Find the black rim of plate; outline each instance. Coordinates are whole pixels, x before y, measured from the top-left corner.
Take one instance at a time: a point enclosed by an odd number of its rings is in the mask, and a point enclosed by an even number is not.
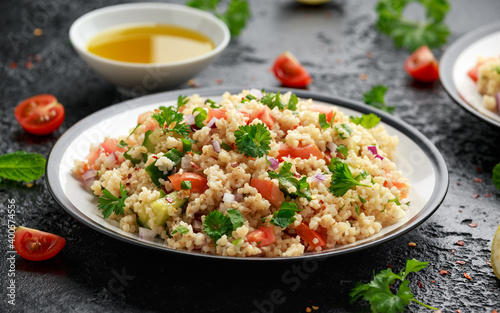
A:
[[[464,49],[486,36],[496,32],[500,30],[500,22],[495,22],[495,23],[484,26],[468,33],[456,40],[451,46],[447,48],[440,61],[440,79],[445,90],[453,99],[457,103],[463,108],[481,119],[495,126],[500,127],[500,122],[493,119],[481,113],[461,97],[453,80],[453,68],[456,61]]]
[[[227,91],[231,93],[238,93],[247,88],[236,87],[193,89],[178,90],[160,93],[129,100],[100,110],[90,115],[78,122],[64,133],[51,150],[48,158],[46,179],[49,190],[57,202],[74,218],[90,228],[116,239],[136,245],[163,251],[177,253],[185,255],[207,257],[217,259],[240,260],[258,260],[262,261],[271,260],[298,260],[308,258],[321,258],[355,252],[381,244],[407,233],[417,227],[433,214],[443,201],[448,189],[449,180],[447,167],[444,159],[435,146],[426,137],[413,127],[398,119],[382,111],[358,102],[342,98],[300,90],[285,88],[280,90],[291,91],[303,99],[311,99],[354,110],[362,114],[374,113],[381,117],[382,121],[398,130],[407,136],[423,150],[429,158],[435,172],[435,182],[436,186],[429,200],[416,216],[402,225],[380,238],[374,239],[363,244],[345,248],[340,247],[316,253],[307,253],[301,256],[289,257],[235,257],[212,255],[199,252],[192,252],[172,249],[165,246],[160,246],[144,241],[123,236],[94,222],[73,205],[64,193],[59,177],[60,165],[63,154],[73,139],[83,131],[105,119],[115,114],[123,112],[127,109],[140,107],[166,101],[176,100],[179,94],[198,94],[202,97],[220,95]],[[266,88],[266,91],[277,92],[278,88]]]

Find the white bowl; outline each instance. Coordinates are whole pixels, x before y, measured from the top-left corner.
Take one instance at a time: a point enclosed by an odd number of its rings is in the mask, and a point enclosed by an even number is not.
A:
[[[83,60],[99,74],[114,84],[140,92],[146,92],[170,89],[187,81],[195,76],[209,65],[224,49],[229,44],[230,36],[228,28],[222,21],[211,14],[200,10],[181,5],[160,3],[132,3],[106,7],[88,13],[80,17],[72,24],[69,34],[72,45]],[[117,61],[101,57],[89,52],[87,47],[90,39],[105,30],[119,26],[136,25],[145,23],[157,23],[173,25],[187,28],[201,33],[211,39],[215,46],[213,50],[200,56],[175,62],[161,63],[137,63]]]

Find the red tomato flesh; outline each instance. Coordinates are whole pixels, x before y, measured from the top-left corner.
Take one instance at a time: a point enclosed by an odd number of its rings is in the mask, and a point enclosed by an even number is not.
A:
[[[207,123],[211,121],[214,117],[218,119],[227,119],[227,115],[226,110],[222,109],[214,109],[210,108],[207,113],[207,120],[206,118]]]
[[[286,51],[277,57],[272,68],[273,71],[277,79],[285,86],[289,87],[304,88],[312,82],[312,78],[302,65],[298,61],[290,52]]]
[[[19,226],[15,232],[14,237],[14,248],[20,256],[28,260],[35,261],[41,261],[49,259],[58,254],[65,245],[65,239],[57,235]]]
[[[296,229],[297,233],[301,238],[306,243],[311,247],[314,249],[318,247],[322,247],[326,245],[326,241],[319,231],[310,229],[305,223],[301,223]]]
[[[335,116],[334,111],[331,107],[326,106],[322,105],[313,105],[312,110],[312,111],[321,113],[325,114],[326,118],[326,120],[330,123],[334,116]]]
[[[182,172],[184,173],[179,173],[169,176],[169,180],[171,181],[173,186],[175,190],[180,190],[182,189],[181,185],[183,181],[190,181],[192,189],[190,191],[198,193],[203,193],[208,187],[206,178],[198,174],[189,172]]]
[[[20,104],[16,106],[14,113],[16,119],[25,131],[37,135],[47,135],[53,132],[60,127],[64,119],[65,115],[64,107],[60,104],[54,96],[47,94],[42,94],[23,100]]]
[[[405,62],[404,67],[406,72],[416,80],[423,82],[433,82],[439,79],[439,65],[431,51],[427,46],[422,46],[409,56]]]
[[[282,191],[273,182],[269,180],[259,179],[252,179],[249,186],[256,188],[258,192],[262,195],[262,197],[269,201],[272,206],[279,208],[284,200],[284,195]]]
[[[276,238],[274,234],[272,227],[262,226],[257,229],[249,233],[246,237],[248,242],[252,243],[253,242],[257,243],[258,245],[256,246],[261,247],[268,246],[276,241]]]
[[[318,147],[314,144],[304,145],[305,146],[300,145],[295,148],[293,148],[284,143],[280,143],[279,153],[278,160],[282,161],[282,158],[287,156],[293,158],[309,159],[311,156],[315,156],[318,160],[324,158],[324,155]]]
[[[101,146],[104,150],[107,155],[117,151],[122,152],[124,152],[128,149],[125,147],[120,148],[118,145],[119,141],[116,139],[110,138],[106,138],[101,144]]]
[[[251,117],[250,117],[252,121],[257,118],[261,120],[267,127],[271,129],[275,123],[275,118],[270,114],[271,110],[268,106],[264,106],[262,110],[255,112],[252,113]]]
[[[477,62],[477,64],[467,72],[468,75],[473,81],[477,83],[479,76],[479,67],[489,60],[493,59],[494,58],[489,58]]]

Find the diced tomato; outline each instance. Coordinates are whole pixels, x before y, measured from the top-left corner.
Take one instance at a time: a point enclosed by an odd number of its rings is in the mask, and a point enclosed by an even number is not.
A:
[[[406,72],[416,80],[423,82],[433,82],[439,79],[439,66],[437,61],[431,51],[428,47],[424,45],[418,49],[406,59],[404,66]]]
[[[268,246],[276,241],[276,238],[272,228],[266,226],[262,226],[257,229],[249,233],[246,237],[248,242],[252,243],[253,242],[257,243],[257,246],[260,247]]]
[[[264,198],[270,202],[272,206],[279,208],[284,200],[284,195],[277,185],[275,185],[272,181],[268,180],[260,179],[252,179],[249,186],[256,188],[263,198]]]
[[[100,146],[95,149],[90,151],[88,155],[87,155],[85,159],[87,160],[89,167],[90,168],[94,168],[95,164],[95,162],[100,155],[103,151],[101,147],[102,146]]]
[[[291,147],[285,143],[280,143],[279,153],[278,160],[282,161],[282,158],[288,156],[292,158],[308,159],[312,156],[315,156],[318,160],[324,158],[324,155],[318,147],[314,144],[304,145],[305,146],[300,145],[295,148]]]
[[[107,155],[117,151],[122,152],[126,151],[128,149],[125,147],[120,148],[118,145],[119,141],[117,139],[111,138],[106,138],[101,145]]]
[[[257,118],[260,120],[270,128],[272,128],[275,123],[275,119],[271,114],[271,110],[268,106],[264,106],[262,110],[255,112],[252,113],[251,118],[252,121]]]
[[[159,126],[158,122],[155,120],[150,120],[147,122],[146,122],[151,115],[152,117],[152,112],[148,112],[145,112],[139,115],[138,120],[138,124],[144,124],[145,127],[144,132],[147,132],[148,130],[152,130],[152,131]]]
[[[207,113],[207,120],[206,118],[207,123],[211,121],[213,117],[217,118],[218,119],[227,119],[227,113],[225,109],[216,109],[210,108]]]
[[[400,190],[401,190],[407,187],[407,184],[403,182],[399,182],[395,181],[391,183],[390,183],[387,181],[385,181],[383,185],[386,187],[390,188],[395,187]],[[405,199],[407,196],[407,195],[406,191],[403,191],[400,196],[399,198],[401,199]]]
[[[143,124],[151,115],[152,117],[152,112],[148,111],[149,112],[145,112],[139,115],[137,123],[139,124]]]
[[[65,245],[65,239],[59,236],[45,232],[20,226],[16,230],[14,234],[14,248],[19,255],[24,258],[31,261],[41,261],[49,259],[58,254]]]
[[[312,82],[312,78],[302,65],[300,63],[290,52],[286,51],[277,57],[273,65],[272,69],[277,79],[280,80],[283,85],[289,87],[304,88]]]
[[[190,181],[192,187],[191,192],[202,193],[208,189],[207,180],[206,178],[198,174],[190,172],[182,172],[184,173],[179,173],[172,175],[168,177],[172,184],[175,190],[182,190],[181,185],[183,181]]]
[[[322,247],[326,245],[326,241],[319,231],[310,229],[309,226],[304,223],[302,223],[296,228],[297,233],[304,242],[314,249],[318,247]]]
[[[478,61],[476,65],[467,72],[468,76],[475,82],[477,82],[479,77],[479,67],[488,61],[492,60],[493,58],[490,57],[490,58],[479,60]]]
[[[60,127],[63,122],[65,116],[65,112],[64,108],[53,95],[45,94],[34,96],[24,100],[18,105],[16,107],[14,111],[14,116],[24,130],[32,134],[39,135],[46,135],[50,134]]]
[[[326,115],[326,120],[329,122],[331,122],[332,118],[335,116],[334,111],[332,108],[324,105],[313,105],[312,110],[312,111],[316,112],[323,113]]]

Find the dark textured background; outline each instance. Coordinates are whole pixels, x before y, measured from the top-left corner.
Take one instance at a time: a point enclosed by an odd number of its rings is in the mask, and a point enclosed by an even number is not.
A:
[[[315,79],[308,90],[360,100],[364,91],[376,84],[386,84],[389,88],[387,102],[396,106],[395,115],[417,128],[437,146],[445,158],[450,170],[450,187],[447,197],[436,213],[419,228],[395,240],[364,251],[321,261],[256,263],[206,260],[157,252],[123,243],[98,233],[75,221],[53,200],[42,178],[31,189],[18,184],[1,184],[0,189],[0,269],[0,312],[43,312],[253,312],[259,309],[277,312],[305,312],[307,307],[318,306],[318,312],[366,312],[370,309],[363,303],[349,304],[348,293],[356,281],[369,281],[374,268],[377,272],[391,264],[398,272],[409,258],[430,262],[428,268],[413,276],[411,285],[418,300],[441,308],[443,312],[489,312],[500,307],[500,285],[487,262],[490,256],[490,244],[500,219],[500,193],[491,183],[491,170],[500,159],[500,130],[470,115],[453,102],[438,83],[429,86],[414,83],[402,69],[408,51],[395,49],[390,40],[378,34],[374,27],[374,1],[352,0],[335,0],[320,7],[306,7],[289,0],[251,0],[253,17],[240,37],[233,40],[218,60],[194,80],[201,87],[240,85],[261,87],[280,87],[268,69],[276,56],[284,50],[291,50]],[[22,150],[48,155],[50,149],[63,132],[80,119],[100,109],[131,97],[99,77],[77,57],[68,42],[68,28],[77,17],[94,9],[118,3],[112,0],[90,1],[51,0],[45,1],[17,0],[0,2],[0,69],[1,73],[0,122],[0,154]],[[16,258],[16,307],[7,306],[7,199],[16,200],[15,223],[55,233],[67,238],[67,245],[56,258],[39,264]],[[13,109],[20,100],[39,93],[52,93],[65,105],[67,116],[62,127],[51,136],[37,137],[25,133],[14,119]],[[500,4],[497,0],[452,0],[452,8],[446,20],[452,31],[449,43],[468,31],[498,20]],[[33,23],[43,29],[43,36],[32,37]],[[269,305],[276,293],[282,293],[280,304]],[[407,312],[428,311],[413,303]],[[450,270],[447,276],[438,275],[440,269]],[[33,68],[27,69],[24,62],[32,60]],[[419,10],[407,12],[413,16],[421,15]],[[17,69],[10,68],[11,62],[17,62]],[[464,246],[455,245],[458,240],[464,240]],[[470,274],[471,280],[464,278],[464,272]],[[468,227],[471,222],[478,224],[476,228]],[[417,247],[409,247],[408,242],[415,242]],[[466,261],[465,265],[456,264],[457,260]],[[473,182],[477,176],[483,182]],[[439,58],[443,51],[435,51]],[[366,81],[359,77],[366,73]]]

